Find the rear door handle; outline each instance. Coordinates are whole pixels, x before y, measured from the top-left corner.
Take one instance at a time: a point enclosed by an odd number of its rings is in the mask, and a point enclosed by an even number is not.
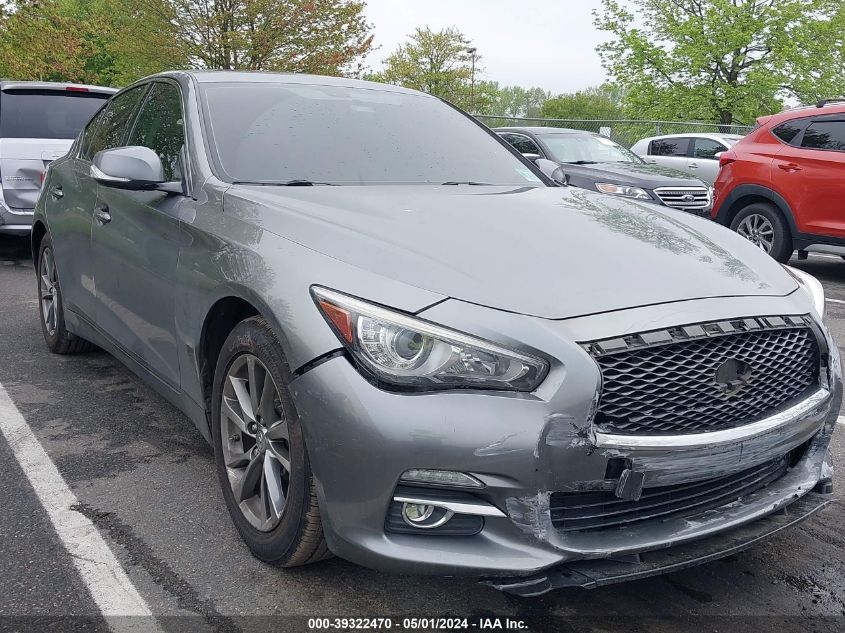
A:
[[[692,163],[690,163],[686,166],[689,168],[697,169],[698,168],[698,164],[694,162]]]
[[[50,190],[50,194],[53,200],[61,199],[64,195],[61,185],[53,185]]]
[[[102,206],[96,208],[94,212],[94,216],[97,221],[100,225],[105,225],[111,221],[111,217],[108,211],[108,206]]]
[[[778,168],[784,171],[793,172],[800,171],[801,167],[797,164],[793,163],[788,163],[786,164],[778,164]]]

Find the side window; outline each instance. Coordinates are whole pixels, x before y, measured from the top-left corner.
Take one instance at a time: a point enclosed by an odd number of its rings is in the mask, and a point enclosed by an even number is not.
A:
[[[80,157],[90,161],[98,151],[123,146],[124,140],[133,116],[147,88],[146,84],[131,89],[113,98],[95,118],[86,130],[81,149]]]
[[[102,119],[109,106],[107,105],[98,112],[86,126],[83,130],[81,134],[79,149],[79,157],[90,161],[92,157],[91,147],[97,127]]]
[[[651,141],[648,154],[658,156],[670,156],[683,157],[687,155],[690,139],[688,138],[664,138]]]
[[[181,180],[182,175],[179,163],[180,154],[184,144],[183,118],[180,92],[173,84],[161,82],[155,82],[147,98],[142,107],[126,145],[137,145],[147,147],[156,152],[162,161],[166,181]]]
[[[507,134],[503,137],[518,151],[524,154],[529,153],[543,155],[543,153],[534,141],[528,137],[520,134]]]
[[[694,144],[694,158],[715,160],[717,153],[725,151],[727,148],[717,141],[704,138],[696,138]]]
[[[773,129],[772,132],[775,136],[784,142],[790,144],[800,132],[803,129],[805,122],[801,120],[795,120],[793,121],[788,121]]]
[[[805,148],[834,151],[845,151],[845,121],[825,120],[823,121],[814,121],[808,126],[804,133],[801,146]]]

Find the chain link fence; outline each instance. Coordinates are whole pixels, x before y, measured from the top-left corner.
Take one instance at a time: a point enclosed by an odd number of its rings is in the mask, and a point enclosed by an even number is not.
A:
[[[475,115],[477,119],[491,128],[512,126],[525,127],[537,126],[567,128],[596,132],[609,137],[625,147],[629,147],[642,138],[668,134],[691,133],[715,133],[744,135],[751,131],[752,126],[738,125],[728,125],[692,122],[678,122],[647,120],[608,120],[562,119],[518,117],[506,117],[486,115]]]

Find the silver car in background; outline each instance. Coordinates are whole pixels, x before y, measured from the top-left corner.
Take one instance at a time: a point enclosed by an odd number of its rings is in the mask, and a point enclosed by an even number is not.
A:
[[[49,349],[63,355],[97,345],[111,352],[190,418],[214,450],[218,479],[231,519],[253,555],[287,568],[335,555],[388,572],[475,576],[514,594],[533,595],[566,585],[592,586],[640,577],[726,556],[808,517],[831,501],[833,470],[830,443],[842,399],[840,357],[823,323],[824,292],[814,277],[781,266],[749,241],[707,219],[555,182],[475,119],[434,97],[391,85],[315,76],[196,71],[167,73],[142,80],[117,94],[91,121],[67,155],[50,165],[32,233],[40,324]],[[202,538],[203,520],[184,522]]]
[[[742,135],[701,133],[678,134],[650,137],[639,140],[630,149],[648,163],[661,165],[689,172],[709,184],[713,184],[718,174],[719,166],[719,155],[730,148],[741,139]]]
[[[117,89],[66,83],[0,81],[0,234],[25,235],[30,231],[35,205],[47,167],[51,161],[64,155],[88,120]]]

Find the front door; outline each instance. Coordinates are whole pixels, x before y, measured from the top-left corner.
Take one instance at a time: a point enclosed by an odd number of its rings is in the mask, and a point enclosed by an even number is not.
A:
[[[138,362],[172,388],[179,388],[179,369],[176,345],[174,284],[180,244],[179,212],[187,197],[155,191],[126,191],[100,185],[94,216],[92,235],[92,251],[98,307],[97,322],[101,329]],[[145,146],[155,151],[163,161],[166,180],[182,181],[180,158],[184,142],[181,94],[176,84],[158,80],[151,87],[124,144],[128,146]]]

